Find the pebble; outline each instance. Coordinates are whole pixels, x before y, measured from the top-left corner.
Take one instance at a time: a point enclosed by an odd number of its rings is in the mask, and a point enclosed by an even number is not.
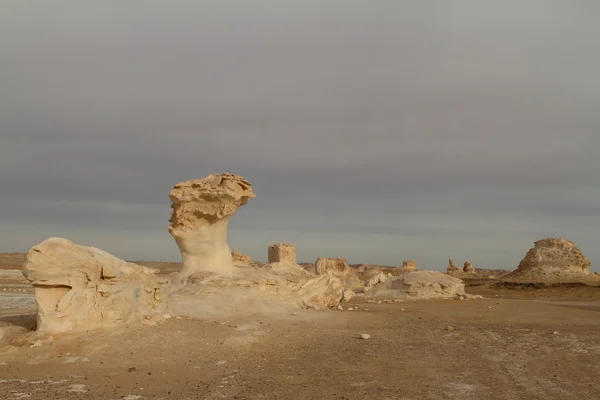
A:
[[[557,335],[560,333],[557,331],[553,331],[553,335]]]
[[[345,309],[340,305],[339,306],[338,304],[337,309],[341,311]]]
[[[371,338],[371,335],[366,333],[362,333],[360,336],[361,336],[361,338],[366,340]]]
[[[445,331],[453,331],[456,329],[452,326],[448,325],[445,329],[447,330]]]
[[[355,310],[351,307],[347,309],[349,310],[347,311],[351,311]]]

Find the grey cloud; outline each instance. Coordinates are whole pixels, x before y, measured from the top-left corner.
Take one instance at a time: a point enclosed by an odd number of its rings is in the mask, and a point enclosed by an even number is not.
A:
[[[254,3],[178,2],[165,7],[163,2],[95,3],[66,2],[64,7],[8,1],[0,18],[0,87],[0,185],[4,188],[0,200],[0,240],[8,250],[29,248],[43,234],[72,235],[130,258],[177,258],[176,248],[166,232],[169,209],[168,192],[175,182],[218,172],[237,172],[252,181],[257,195],[231,222],[230,241],[258,258],[262,258],[270,241],[294,241],[305,260],[327,253],[365,262],[398,263],[401,258],[416,258],[433,267],[441,267],[449,253],[461,253],[479,266],[514,265],[535,239],[551,235],[566,236],[579,244],[593,261],[600,259],[596,246],[600,214],[600,164],[596,154],[600,141],[600,81],[596,78],[600,57],[594,50],[600,29],[595,20],[600,8],[595,2],[512,1],[496,3],[473,1],[412,3],[401,1],[314,1],[294,2],[262,0]]]

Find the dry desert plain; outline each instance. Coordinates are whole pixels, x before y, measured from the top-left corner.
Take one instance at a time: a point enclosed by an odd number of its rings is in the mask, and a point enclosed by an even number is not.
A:
[[[0,399],[360,399],[478,399],[600,399],[600,288],[595,285],[505,285],[492,279],[474,278],[465,280],[467,293],[484,295],[484,299],[465,300],[420,300],[375,304],[359,297],[343,304],[344,310],[299,310],[283,317],[269,318],[249,308],[245,317],[199,319],[173,318],[155,326],[135,325],[53,337],[53,343],[37,347],[11,345],[0,348]],[[30,286],[19,276],[24,254],[0,255],[0,326],[33,329],[35,325],[35,307]],[[179,268],[178,264],[137,262],[171,272]],[[370,335],[370,339],[360,339],[363,333]]]

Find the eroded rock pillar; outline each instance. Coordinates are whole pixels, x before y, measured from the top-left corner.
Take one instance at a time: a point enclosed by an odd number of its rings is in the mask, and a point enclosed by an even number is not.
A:
[[[192,180],[179,183],[171,190],[172,210],[169,229],[170,234],[174,237],[182,256],[183,267],[179,274],[179,281],[184,282],[193,274],[203,272],[211,272],[230,276],[233,272],[233,264],[230,248],[227,242],[227,229],[230,218],[240,206],[244,205],[251,198],[255,197],[250,183],[243,178],[233,174],[213,174],[201,180]]]

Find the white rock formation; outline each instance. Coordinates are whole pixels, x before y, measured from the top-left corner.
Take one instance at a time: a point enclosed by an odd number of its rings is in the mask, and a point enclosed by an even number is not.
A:
[[[511,273],[503,277],[503,280],[508,281],[539,283],[557,283],[596,282],[600,280],[599,276],[591,273],[589,268],[591,263],[576,246],[573,242],[560,238],[549,238],[536,241],[534,247],[530,249],[526,255],[521,261],[517,269]]]
[[[417,266],[415,261],[413,260],[404,260],[401,267],[403,269],[407,272],[417,271]]]
[[[176,241],[182,255],[183,267],[178,277],[179,282],[185,282],[192,274],[200,272],[212,272],[224,275],[231,275],[233,268],[232,256],[227,241],[227,227],[231,217],[239,207],[247,203],[249,199],[255,197],[250,183],[240,176],[226,173],[222,174],[212,174],[201,180],[192,180],[179,183],[171,190],[170,195],[172,203],[172,210],[169,231]]]
[[[273,267],[269,263],[262,268],[249,266],[233,267],[239,270],[230,278],[214,273],[194,274],[185,285],[169,285],[169,314],[193,317],[220,316],[242,316],[250,314],[281,314],[304,308],[313,308],[317,309],[337,306],[343,298],[345,286],[339,278],[329,275],[315,277],[299,266],[292,264],[277,264]]]
[[[463,271],[465,274],[474,275],[476,274],[476,270],[475,269],[470,262],[465,262],[463,266]]]
[[[315,273],[318,275],[322,275],[329,274],[340,278],[344,283],[347,288],[356,290],[363,287],[364,283],[358,277],[356,273],[348,264],[345,258],[331,258],[319,257],[315,263]]]
[[[449,258],[448,266],[447,269],[447,273],[450,274],[456,274],[460,272],[460,270],[454,263],[452,259],[453,258]]]
[[[51,238],[33,247],[28,253],[22,273],[34,288],[37,311],[37,330],[39,334],[86,330],[148,320],[160,321],[164,313],[163,295],[166,279],[158,276],[157,270],[126,262],[96,248],[77,245],[67,239]]]
[[[355,275],[344,258],[331,258],[319,257],[315,263],[315,273],[318,275],[329,273],[340,276],[346,276],[350,274]]]
[[[371,290],[367,291],[367,296],[377,298],[414,299],[453,298],[460,294],[464,294],[464,283],[459,279],[437,271],[417,271],[415,272],[409,272],[395,278],[383,280],[383,282],[371,286]],[[372,281],[367,284],[372,284]]]
[[[294,245],[281,243],[277,243],[269,246],[268,249],[268,263],[272,264],[276,263],[287,264],[296,264],[296,248]]]
[[[252,258],[249,256],[235,249],[233,249],[231,253],[232,257],[232,261],[234,265],[248,265],[252,262]]]

